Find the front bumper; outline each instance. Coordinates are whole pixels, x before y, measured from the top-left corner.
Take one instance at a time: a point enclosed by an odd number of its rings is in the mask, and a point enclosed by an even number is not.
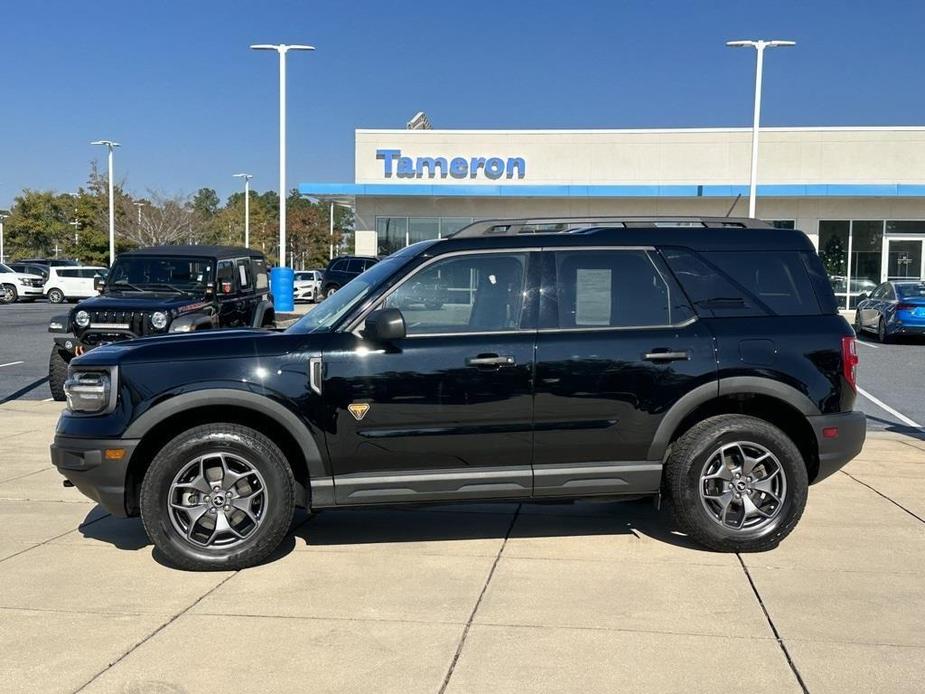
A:
[[[861,452],[866,436],[866,418],[865,413],[858,411],[829,415],[811,416],[807,418],[811,425],[815,434],[819,453],[819,466],[817,474],[811,483],[817,482],[836,472]],[[837,429],[837,435],[833,438],[826,437],[823,432],[833,428]]]
[[[316,289],[312,287],[308,287],[304,288],[294,288],[294,299],[299,300],[303,300],[314,301],[316,297]]]
[[[31,298],[39,298],[44,296],[44,291],[42,286],[35,287],[18,285],[17,289],[20,297]]]
[[[124,517],[128,515],[125,502],[126,492],[126,478],[130,460],[140,440],[114,439],[110,440],[69,437],[56,435],[50,449],[52,461],[62,475],[87,497],[98,503],[115,516]],[[125,449],[125,455],[119,460],[106,459],[104,453],[108,449]]]

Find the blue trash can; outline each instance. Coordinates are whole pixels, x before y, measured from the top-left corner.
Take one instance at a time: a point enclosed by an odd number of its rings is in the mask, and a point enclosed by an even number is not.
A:
[[[274,308],[277,313],[284,312],[292,312],[294,309],[294,272],[291,268],[285,267],[275,267],[271,269],[270,282],[270,290],[273,296],[274,302]]]

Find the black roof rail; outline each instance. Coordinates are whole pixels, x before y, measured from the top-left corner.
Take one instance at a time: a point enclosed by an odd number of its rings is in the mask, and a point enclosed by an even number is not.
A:
[[[502,219],[489,219],[476,221],[452,234],[446,238],[463,238],[531,234],[564,233],[590,228],[613,228],[617,227],[630,228],[654,228],[663,227],[674,228],[689,227],[710,228],[769,229],[774,227],[763,220],[750,218],[692,216],[588,216],[584,217],[561,217]]]

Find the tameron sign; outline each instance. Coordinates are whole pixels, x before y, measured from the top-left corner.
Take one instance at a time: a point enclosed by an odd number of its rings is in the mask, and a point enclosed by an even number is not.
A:
[[[384,167],[383,173],[385,178],[434,178],[475,179],[482,175],[489,179],[496,180],[504,177],[508,179],[522,179],[525,175],[526,164],[524,157],[454,157],[450,158],[439,156],[408,157],[403,155],[400,149],[376,149],[376,158],[383,161]]]

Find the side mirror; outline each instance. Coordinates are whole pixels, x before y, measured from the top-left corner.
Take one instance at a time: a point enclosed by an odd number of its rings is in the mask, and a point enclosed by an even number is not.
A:
[[[401,310],[394,308],[374,310],[365,320],[364,336],[371,341],[383,343],[401,339],[406,336],[406,328],[404,319]]]
[[[214,283],[210,282],[205,285],[205,296],[210,297],[214,295],[215,287]]]
[[[94,277],[94,282],[93,284],[95,292],[96,291],[101,294],[105,286],[105,280],[100,276],[98,275]]]
[[[865,293],[860,293],[857,297],[857,301],[863,301],[868,299],[869,298],[869,294]]]

